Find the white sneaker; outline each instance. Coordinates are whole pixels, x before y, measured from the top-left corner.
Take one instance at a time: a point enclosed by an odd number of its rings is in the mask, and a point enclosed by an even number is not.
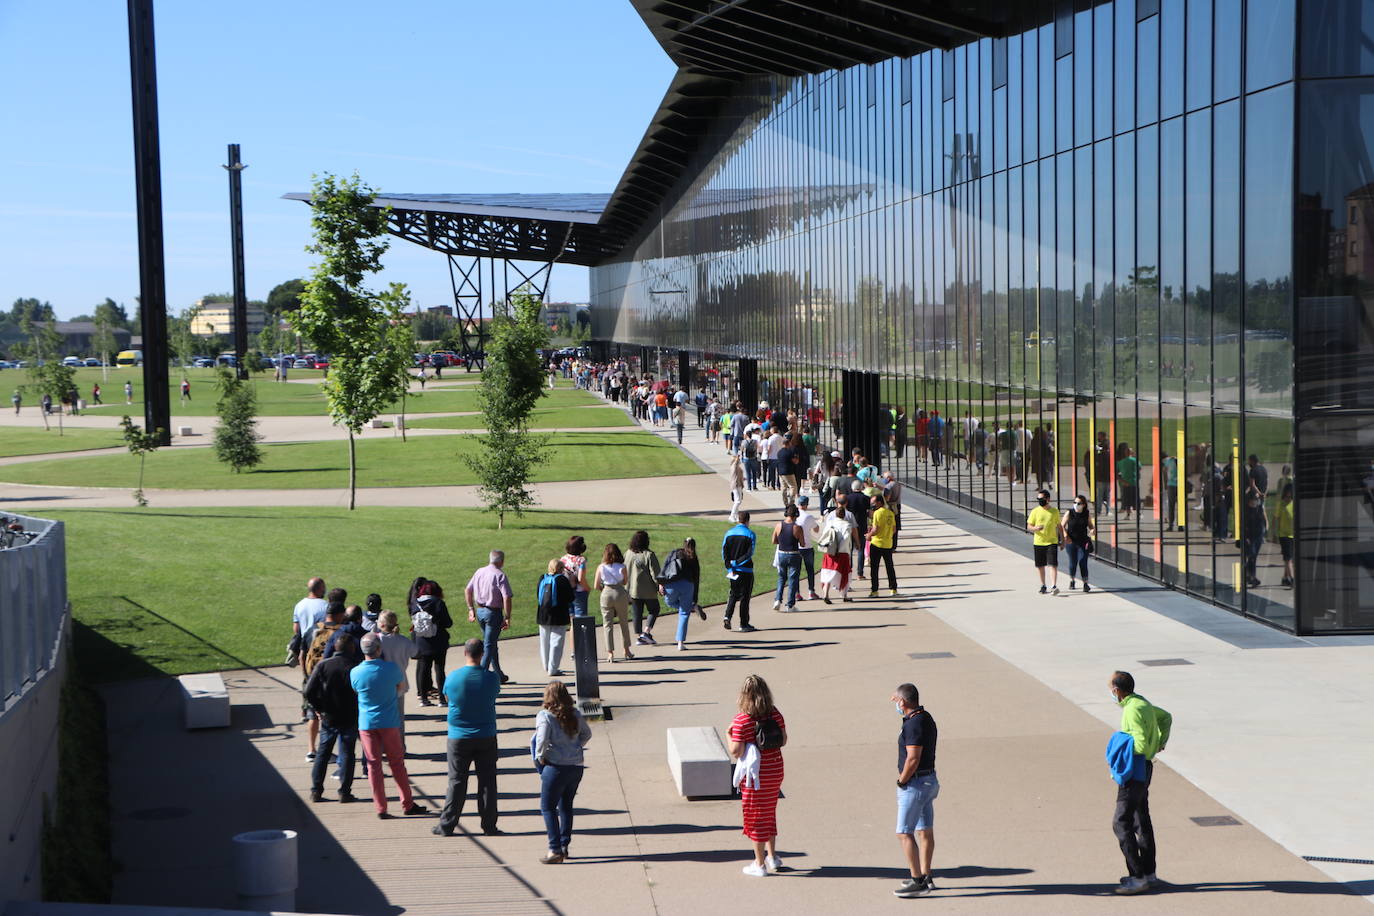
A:
[[[1114,890],[1115,893],[1121,895],[1134,895],[1142,893],[1148,890],[1150,885],[1147,879],[1128,876]]]
[[[755,877],[763,877],[768,875],[769,873],[765,866],[760,865],[755,862],[751,862],[742,868],[743,874]]]
[[[780,871],[783,866],[781,859],[777,856],[768,856],[765,861],[765,867],[769,874],[774,874]]]
[[[781,601],[775,601],[772,605],[772,610],[777,611],[781,608]]]

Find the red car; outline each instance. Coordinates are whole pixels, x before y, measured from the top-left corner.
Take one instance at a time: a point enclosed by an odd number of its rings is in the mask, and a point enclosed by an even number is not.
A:
[[[314,369],[323,370],[327,370],[330,366],[328,358],[319,357],[314,360],[313,367]]]

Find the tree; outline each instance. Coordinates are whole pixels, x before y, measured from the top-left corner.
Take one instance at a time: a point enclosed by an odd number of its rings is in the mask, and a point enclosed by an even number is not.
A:
[[[402,320],[392,324],[388,332],[388,346],[406,358],[402,360],[398,359],[396,365],[401,377],[399,381],[402,392],[400,403],[399,423],[403,442],[407,441],[406,417],[407,401],[411,379],[410,373],[411,357],[416,351],[417,344],[413,327],[410,322]]]
[[[217,458],[238,473],[257,466],[263,459],[262,451],[258,444],[262,438],[256,428],[256,408],[255,391],[252,384],[238,378],[237,373],[221,366],[217,372],[216,387],[220,394],[216,407],[219,419],[214,438],[214,448]]]
[[[139,472],[138,485],[134,495],[135,502],[141,507],[146,507],[148,503],[143,490],[144,469],[147,453],[154,451],[159,447],[166,432],[161,427],[150,433],[146,433],[138,426],[133,424],[129,416],[125,415],[121,421],[122,436],[130,452],[139,457]]]
[[[181,316],[167,320],[169,343],[181,367],[183,377],[187,376],[185,370],[195,354],[195,350],[201,345],[200,339],[192,331],[192,327],[200,311],[200,306],[193,306],[182,311]]]
[[[279,316],[285,312],[295,311],[300,308],[300,298],[305,288],[306,281],[301,279],[291,279],[274,287],[269,293],[265,305],[265,311],[271,316]]]
[[[480,382],[479,400],[487,433],[478,437],[480,450],[463,458],[480,480],[479,495],[489,511],[498,513],[498,528],[503,528],[505,513],[512,512],[519,516],[537,501],[529,486],[534,471],[547,456],[547,439],[530,435],[528,428],[529,414],[545,392],[543,365],[538,351],[548,344],[548,329],[539,319],[539,301],[523,289],[512,296],[510,317],[502,316],[494,320],[486,349],[486,362]]]
[[[25,318],[21,324],[29,342],[17,347],[30,362],[28,374],[32,384],[25,387],[40,398],[46,393],[58,406],[74,389],[75,369],[64,364],[60,357],[63,341],[61,334],[57,332],[52,322]],[[64,434],[62,412],[59,405],[59,436]],[[41,412],[46,430],[50,427],[46,412]]]
[[[55,312],[51,304],[34,298],[17,298],[13,304],[10,311],[11,320],[17,325],[23,326],[25,321],[36,322],[51,322],[56,320]]]
[[[97,307],[94,315],[95,331],[92,340],[92,344],[101,361],[103,369],[101,378],[108,383],[108,369],[112,356],[117,346],[114,330],[116,323],[114,310],[108,307],[114,305],[112,300],[107,299],[105,303]]]
[[[103,312],[107,317],[112,327],[130,330],[130,319],[124,306],[107,297],[104,302],[96,306],[95,314],[97,321]]]
[[[306,249],[320,258],[302,292],[294,326],[331,356],[331,367],[323,387],[332,418],[348,429],[350,509],[355,508],[356,482],[356,437],[367,423],[405,394],[411,351],[400,351],[392,327],[404,320],[402,313],[410,299],[403,284],[394,283],[384,292],[372,292],[364,284],[368,276],[381,270],[381,257],[389,245],[386,236],[387,209],[372,206],[376,193],[355,174],[347,180],[326,173],[312,182],[312,224],[315,242]]]

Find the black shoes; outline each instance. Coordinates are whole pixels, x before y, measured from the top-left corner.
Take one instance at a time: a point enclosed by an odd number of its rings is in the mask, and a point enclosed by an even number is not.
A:
[[[732,624],[730,618],[726,617],[723,620],[723,628],[726,630],[732,630]]]
[[[357,797],[350,792],[340,791],[338,797],[338,801],[341,803],[352,803],[357,801]]]
[[[490,837],[506,835],[506,832],[496,827],[483,829],[483,835]]]
[[[323,801],[323,790],[313,789],[310,792],[310,799],[312,803],[317,803]]]
[[[445,837],[452,837],[454,832],[445,829],[439,825],[435,825],[431,831],[433,835]]]
[[[416,803],[412,802],[409,806],[405,807],[401,812],[405,815],[416,815],[426,813],[426,809]]]
[[[749,633],[756,632],[756,628],[751,625],[745,624],[739,627],[739,631],[742,632]]]

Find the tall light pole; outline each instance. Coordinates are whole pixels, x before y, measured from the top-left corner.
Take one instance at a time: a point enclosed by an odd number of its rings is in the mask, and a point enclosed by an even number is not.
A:
[[[168,356],[158,114],[154,32],[152,0],[127,0],[129,32],[139,257],[141,331],[142,335],[145,429],[150,434],[160,431],[162,444],[170,444],[170,398],[168,388]]]
[[[240,161],[240,144],[228,144],[228,163],[223,167],[229,172],[229,187],[232,251],[233,293],[233,313],[232,322],[238,379],[248,379],[248,369],[246,364],[247,342],[247,322],[245,285],[243,225],[241,191],[241,172],[246,166]]]

